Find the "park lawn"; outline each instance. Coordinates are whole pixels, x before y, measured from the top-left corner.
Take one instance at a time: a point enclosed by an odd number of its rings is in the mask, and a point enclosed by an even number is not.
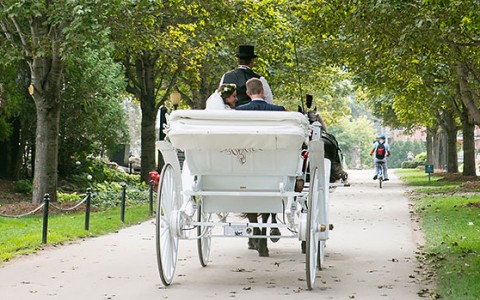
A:
[[[104,211],[92,212],[90,216],[89,232],[85,230],[85,214],[81,213],[58,215],[50,215],[48,222],[47,245],[56,245],[86,237],[93,237],[117,231],[118,230],[141,222],[150,219],[149,212],[149,204],[127,207],[123,224],[120,219],[120,208],[111,208]],[[36,252],[46,246],[42,242],[43,217],[38,215],[21,218],[6,218],[0,217],[0,262],[7,261],[17,256]]]
[[[480,195],[477,191],[476,186],[462,182],[442,182],[440,177],[434,176],[435,181],[429,183],[427,174],[420,170],[397,170],[396,175],[400,176],[404,182],[415,187],[412,198],[417,214],[422,218],[422,228],[426,242],[424,249],[426,259],[436,271],[436,294],[445,299],[480,299]],[[471,190],[462,187],[471,186]]]

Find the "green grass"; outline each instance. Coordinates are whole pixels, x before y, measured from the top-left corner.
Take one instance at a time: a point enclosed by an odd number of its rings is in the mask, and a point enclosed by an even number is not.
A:
[[[422,220],[422,227],[426,242],[424,250],[436,272],[437,280],[437,293],[444,299],[480,299],[480,205],[480,195],[474,193],[470,194],[454,193],[463,191],[457,187],[462,183],[443,182],[435,181],[435,186],[430,186],[427,179],[422,185],[422,179],[426,174],[418,170],[398,170],[396,174],[402,178],[406,183],[416,186],[414,199],[416,210]]]
[[[412,187],[415,187],[414,191],[417,193],[429,195],[436,194],[441,194],[452,193],[458,191],[462,184],[462,182],[456,182],[440,181],[444,177],[436,175],[431,175],[429,181],[428,174],[422,170],[414,169],[396,169],[395,174],[401,178],[403,182]]]
[[[120,221],[120,208],[118,207],[98,212],[92,212],[90,216],[90,222],[89,231],[85,231],[85,213],[61,215],[49,215],[48,224],[47,245],[55,245],[81,238],[99,236],[108,233],[114,232],[122,228],[132,225],[137,224],[150,218],[149,213],[149,204],[136,206],[127,207],[125,213],[125,224]],[[8,260],[16,256],[35,252],[41,249],[46,245],[42,243],[43,216],[30,216],[16,219],[0,217],[0,262]]]
[[[430,183],[429,181],[428,174],[421,170],[417,169],[395,169],[395,174],[401,178],[407,185],[412,186],[427,186],[436,187],[445,185],[444,182],[439,181],[443,177],[431,175],[430,178]]]

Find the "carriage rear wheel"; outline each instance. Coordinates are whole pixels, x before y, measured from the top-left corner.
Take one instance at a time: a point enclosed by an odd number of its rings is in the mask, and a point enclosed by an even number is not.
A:
[[[210,254],[211,244],[211,227],[207,226],[203,226],[199,225],[197,228],[197,234],[200,238],[197,239],[197,248],[200,262],[203,267],[207,266]],[[211,221],[212,213],[204,213],[203,202],[201,199],[198,204],[198,210],[197,221],[202,222],[207,222]]]
[[[162,283],[167,286],[171,284],[176,267],[178,248],[178,237],[175,232],[173,224],[177,221],[176,217],[180,208],[176,187],[173,165],[166,164],[163,169],[161,175],[161,180],[158,191],[156,218],[156,247],[158,268]]]
[[[315,280],[318,262],[323,262],[323,251],[322,242],[320,244],[318,232],[321,206],[319,204],[319,193],[320,193],[318,168],[316,168],[311,172],[311,176],[308,199],[308,205],[306,233],[306,275],[307,287],[310,291],[313,288]]]

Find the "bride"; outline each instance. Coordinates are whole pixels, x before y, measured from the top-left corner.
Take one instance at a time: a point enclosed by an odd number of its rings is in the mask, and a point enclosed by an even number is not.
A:
[[[206,106],[206,110],[230,110],[235,109],[235,104],[237,100],[236,85],[234,84],[223,84],[207,99]]]

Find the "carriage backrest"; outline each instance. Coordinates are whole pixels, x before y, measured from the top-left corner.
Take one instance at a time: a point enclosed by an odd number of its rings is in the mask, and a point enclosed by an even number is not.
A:
[[[295,112],[247,111],[209,111],[191,110],[189,111],[177,111],[171,114],[167,131],[167,136],[174,147],[184,150],[187,163],[193,175],[220,175],[237,176],[255,175],[259,176],[288,175],[294,176],[299,170],[300,151],[303,143],[307,141],[309,136],[308,122],[303,115]]]

